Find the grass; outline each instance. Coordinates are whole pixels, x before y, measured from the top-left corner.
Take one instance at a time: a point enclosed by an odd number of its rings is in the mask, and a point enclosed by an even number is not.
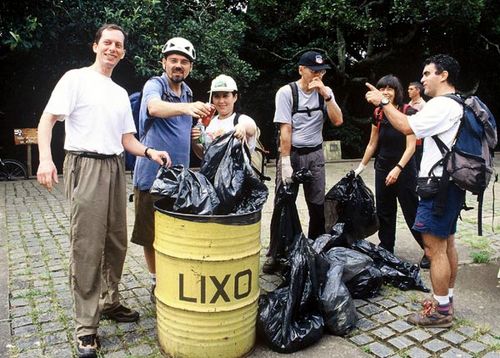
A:
[[[473,237],[463,238],[463,241],[469,245],[473,250],[470,254],[471,259],[475,263],[487,263],[490,261],[493,250],[491,246],[491,241],[488,237],[478,236],[471,236]]]

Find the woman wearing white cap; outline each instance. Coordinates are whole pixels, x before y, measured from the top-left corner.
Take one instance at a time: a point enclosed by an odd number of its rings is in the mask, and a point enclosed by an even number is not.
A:
[[[232,130],[235,131],[234,136],[242,141],[246,142],[251,151],[255,150],[256,141],[257,127],[254,120],[247,115],[241,114],[235,112],[235,104],[238,99],[238,91],[236,83],[232,77],[223,74],[218,76],[212,81],[210,91],[210,99],[218,113],[210,122],[205,131],[205,148],[209,145],[218,137]],[[192,132],[193,150],[200,159],[203,155],[203,145],[198,141],[201,135],[201,131],[199,127],[193,127]]]

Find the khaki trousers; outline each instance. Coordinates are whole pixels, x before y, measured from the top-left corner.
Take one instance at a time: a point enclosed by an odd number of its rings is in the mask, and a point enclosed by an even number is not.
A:
[[[73,295],[77,337],[97,333],[101,309],[113,307],[119,304],[118,284],[121,278],[127,247],[126,202],[126,182],[123,156],[101,159],[81,157],[67,152],[63,168],[66,198],[70,201],[70,283]]]

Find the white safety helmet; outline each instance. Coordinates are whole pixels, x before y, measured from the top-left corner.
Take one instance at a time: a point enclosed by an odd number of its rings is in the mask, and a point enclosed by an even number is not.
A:
[[[212,80],[210,90],[212,92],[231,92],[238,91],[238,89],[236,83],[233,78],[229,76],[221,74],[214,79]]]
[[[190,60],[190,61],[194,61],[196,58],[196,53],[194,47],[190,41],[181,37],[175,37],[168,40],[165,44],[162,49],[162,54],[165,56],[171,53],[177,53],[182,55],[186,55]]]

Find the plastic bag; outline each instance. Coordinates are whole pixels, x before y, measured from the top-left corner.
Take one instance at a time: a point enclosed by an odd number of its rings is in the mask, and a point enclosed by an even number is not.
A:
[[[325,256],[329,261],[331,265],[343,267],[343,273],[342,278],[353,298],[364,298],[373,297],[377,295],[383,283],[382,274],[378,268],[374,266],[374,262],[370,257],[366,255],[351,249],[340,247],[335,247],[327,252]]]
[[[315,254],[305,238],[302,234],[295,242],[293,249],[290,254],[290,271],[283,286],[272,292],[261,297],[259,301],[259,311],[257,321],[257,328],[259,335],[272,350],[283,353],[291,353],[305,348],[318,341],[323,336],[323,319],[318,310],[318,296],[319,292],[316,271]]]
[[[344,231],[349,244],[357,240],[362,239],[371,235],[377,231],[379,226],[378,218],[376,214],[374,195],[364,182],[360,176],[355,176],[353,171],[351,171],[328,191],[325,197],[325,225],[327,229],[331,227],[337,222],[341,222],[345,223]]]
[[[416,289],[425,292],[429,292],[429,288],[426,287],[421,278],[420,273],[420,269],[417,265],[411,264],[400,259],[389,251],[366,240],[360,240],[352,244],[352,249],[356,250],[367,255],[373,259],[375,264],[381,271],[385,282],[403,290]]]
[[[343,336],[354,328],[358,319],[355,306],[348,289],[342,281],[343,270],[343,266],[332,266],[327,273],[327,277],[320,296],[322,314],[325,321],[325,326],[331,334]]]
[[[217,209],[217,214],[223,215],[233,213],[241,214],[261,210],[268,196],[268,189],[258,178],[251,167],[248,149],[241,142],[233,136],[234,131],[230,131],[216,139],[207,149],[200,171],[200,173],[206,176],[213,184],[215,190],[220,201],[220,204]]]
[[[267,255],[276,258],[274,259],[287,258],[289,250],[298,235],[302,234],[302,229],[295,201],[295,195],[290,186],[281,184],[276,193],[273,212],[270,225],[271,229],[270,236],[270,243],[269,250]]]
[[[343,232],[344,227],[345,223],[338,223],[333,226],[328,234],[321,235],[314,240],[313,244],[313,248],[317,254],[328,251],[334,247],[347,247],[347,241]]]
[[[175,212],[205,215],[213,215],[220,203],[212,184],[207,179],[207,178],[199,173],[186,169],[181,165],[168,168],[161,167],[153,184],[150,191],[151,193],[166,196],[162,201],[162,208]]]

